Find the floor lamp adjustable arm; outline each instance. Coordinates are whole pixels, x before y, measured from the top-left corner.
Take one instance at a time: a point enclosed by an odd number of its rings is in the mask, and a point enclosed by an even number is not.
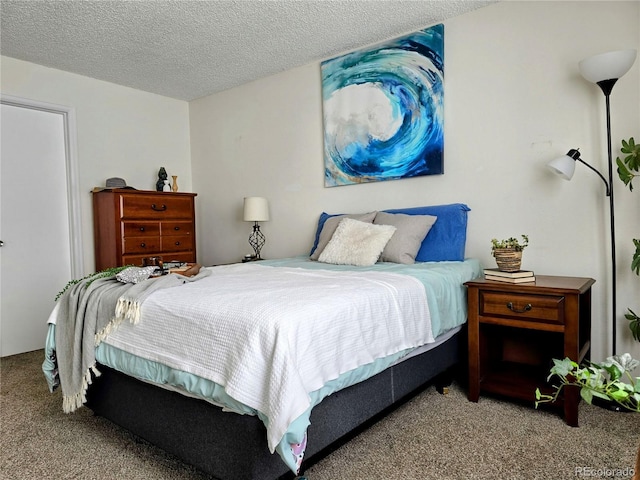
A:
[[[610,196],[611,194],[611,187],[609,183],[605,178],[598,170],[582,160],[583,159],[579,158],[577,160],[593,171],[601,178],[604,183],[606,187],[606,196]]]

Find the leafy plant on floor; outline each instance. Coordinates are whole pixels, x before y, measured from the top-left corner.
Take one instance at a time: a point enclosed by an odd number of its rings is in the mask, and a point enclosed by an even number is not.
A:
[[[632,136],[628,141],[622,140],[622,146],[620,150],[625,156],[621,159],[620,157],[616,158],[618,176],[625,185],[629,187],[630,191],[633,191],[633,183],[634,178],[640,176],[640,144],[636,144]],[[624,316],[630,322],[629,327],[635,340],[640,341],[640,316],[628,307],[628,311]],[[631,268],[636,274],[640,276],[640,239],[632,239],[635,247],[635,252],[632,257]]]
[[[608,357],[603,363],[596,363],[588,362],[582,366],[566,357],[564,360],[553,359],[554,365],[550,370],[548,381],[555,377],[560,380],[559,385],[553,385],[555,392],[551,395],[541,393],[539,389],[536,389],[536,408],[542,403],[555,402],[565,386],[575,386],[580,388],[580,395],[585,402],[592,404],[594,397],[613,402],[630,411],[640,412],[640,377],[634,377],[630,374],[640,363],[629,354],[625,354]]]

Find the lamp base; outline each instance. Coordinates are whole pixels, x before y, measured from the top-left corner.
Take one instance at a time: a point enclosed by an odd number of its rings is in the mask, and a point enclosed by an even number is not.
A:
[[[253,231],[250,236],[248,241],[254,250],[255,253],[254,260],[261,260],[260,252],[266,241],[265,237],[260,230],[259,224],[256,220],[253,227]]]

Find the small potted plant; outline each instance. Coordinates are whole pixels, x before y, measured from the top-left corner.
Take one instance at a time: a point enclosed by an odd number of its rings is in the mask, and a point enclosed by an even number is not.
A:
[[[507,272],[514,272],[520,270],[522,258],[522,251],[528,246],[529,240],[528,235],[521,235],[522,241],[519,241],[517,238],[513,237],[501,240],[493,239],[491,240],[492,246],[492,254],[495,258],[499,270]]]

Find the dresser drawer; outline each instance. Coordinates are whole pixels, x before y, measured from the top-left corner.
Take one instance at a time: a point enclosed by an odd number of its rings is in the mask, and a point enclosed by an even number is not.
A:
[[[497,316],[521,319],[528,319],[550,323],[559,324],[564,324],[564,314],[565,296],[541,295],[535,295],[515,293],[486,291],[480,291],[480,303],[479,307],[481,316],[493,317]]]
[[[192,198],[188,196],[182,197],[178,196],[160,195],[121,195],[121,218],[157,219],[172,218],[179,218],[192,219]]]
[[[190,235],[175,235],[170,236],[162,236],[161,238],[162,252],[172,252],[189,250],[193,250],[193,237]]]
[[[133,221],[128,221],[126,222],[122,222],[122,226],[123,236],[128,237],[153,236],[160,236],[160,223],[156,221],[155,222]]]
[[[161,256],[164,262],[168,262],[172,261],[179,262],[191,263],[195,263],[196,260],[194,252],[188,252],[168,253],[169,252],[157,256]],[[127,255],[123,257],[123,265],[131,265],[142,266],[144,258],[148,257],[148,255]]]
[[[148,237],[123,237],[123,254],[151,254],[161,252],[161,242],[159,236],[150,236]]]
[[[194,228],[193,227],[193,223],[189,221],[172,221],[168,222],[161,222],[161,232],[163,236],[172,235],[177,235],[181,236],[186,235],[193,235]]]

